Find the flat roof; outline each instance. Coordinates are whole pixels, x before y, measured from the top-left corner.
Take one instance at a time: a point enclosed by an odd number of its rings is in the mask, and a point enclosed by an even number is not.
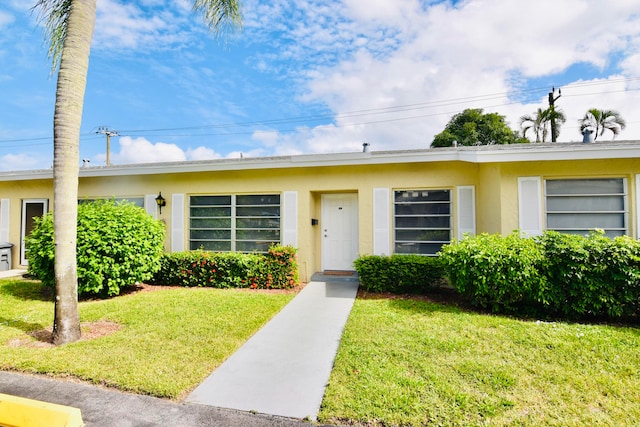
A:
[[[640,141],[606,141],[591,143],[533,143],[501,145],[467,146],[405,150],[293,155],[287,156],[253,157],[191,161],[130,164],[120,165],[81,167],[79,177],[97,177],[223,171],[345,166],[405,163],[422,163],[456,161],[471,163],[493,163],[539,161],[639,158],[640,158]],[[54,176],[52,169],[0,172],[0,181],[13,181],[43,179],[50,179]]]

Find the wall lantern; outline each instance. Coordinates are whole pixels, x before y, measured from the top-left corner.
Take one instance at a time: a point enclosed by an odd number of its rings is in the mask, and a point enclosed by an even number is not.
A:
[[[162,207],[166,206],[166,201],[164,197],[162,195],[160,191],[159,194],[155,199],[156,202],[159,209],[160,215],[162,212]]]

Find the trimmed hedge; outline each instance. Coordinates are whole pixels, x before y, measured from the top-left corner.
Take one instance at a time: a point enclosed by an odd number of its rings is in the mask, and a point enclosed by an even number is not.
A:
[[[451,284],[474,305],[489,308],[496,312],[515,312],[523,310],[528,304],[542,302],[546,291],[547,279],[541,271],[545,258],[541,249],[533,239],[522,238],[515,232],[506,236],[497,234],[491,235],[485,233],[465,238],[459,242],[443,246],[440,254],[441,262]]]
[[[159,262],[164,250],[164,225],[159,221],[154,219],[142,209],[130,203],[110,200],[101,200],[95,202],[79,204],[78,209],[77,234],[77,255],[78,295],[116,296],[120,293],[121,288],[150,279],[159,267]],[[55,288],[53,213],[49,213],[40,218],[35,218],[35,226],[31,234],[26,239],[29,261],[28,272],[42,281],[44,285],[51,288]]]
[[[297,286],[299,281],[296,249],[290,246],[275,245],[269,248],[266,254],[251,253],[227,252],[189,251],[166,254],[162,257],[159,270],[152,279],[152,283],[163,285],[174,285],[190,287],[242,288],[265,289],[285,289]]]
[[[411,293],[422,293],[443,278],[443,270],[437,257],[430,257],[415,255],[402,255],[382,256],[369,255],[360,257],[353,262],[364,290],[372,292]]]
[[[552,285],[548,290],[545,305],[549,312],[570,317],[595,316],[605,316],[613,318],[630,316],[640,314],[640,242],[628,236],[617,237],[611,240],[599,232],[593,232],[587,237],[548,231],[537,240],[546,254],[545,269],[549,281]]]
[[[445,271],[452,285],[475,305],[491,308],[495,312],[526,314],[544,317],[557,316],[574,319],[585,318],[620,318],[640,315],[640,242],[627,236],[609,239],[601,232],[593,232],[587,237],[548,231],[541,236],[534,238],[522,238],[515,232],[507,236],[481,234],[444,246],[441,252],[441,257]]]

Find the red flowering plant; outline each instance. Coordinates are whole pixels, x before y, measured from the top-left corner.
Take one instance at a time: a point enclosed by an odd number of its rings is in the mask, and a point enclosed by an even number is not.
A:
[[[251,280],[251,288],[278,289],[288,289],[299,285],[299,279],[297,257],[297,249],[291,246],[273,245],[263,257]]]
[[[247,287],[255,289],[284,289],[296,286],[299,282],[296,249],[290,246],[275,245],[270,248],[266,254],[251,253],[194,251],[165,254],[161,262],[161,270],[154,276],[153,283],[163,285],[177,285],[190,287],[203,286],[222,288],[233,288]]]

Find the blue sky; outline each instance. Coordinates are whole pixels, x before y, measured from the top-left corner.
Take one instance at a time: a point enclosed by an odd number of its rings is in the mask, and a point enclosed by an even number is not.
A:
[[[577,0],[522,2],[510,0],[429,1],[407,0],[243,0],[244,28],[217,40],[191,12],[189,0],[98,0],[97,22],[91,54],[81,137],[81,158],[90,160],[92,166],[105,165],[105,136],[95,133],[101,125],[121,133],[112,139],[111,161],[117,164],[221,158],[357,151],[366,140],[374,150],[427,148],[435,134],[442,130],[452,115],[468,107],[504,114],[513,129],[518,129],[518,118],[546,105],[551,86],[563,88],[557,104],[569,118],[560,133],[559,141],[581,141],[577,121],[589,108],[616,109],[629,124],[617,139],[640,139],[640,8],[635,0]],[[52,122],[56,77],[49,75],[50,65],[39,24],[28,0],[4,0],[0,6],[0,171],[51,167],[52,159]],[[602,143],[612,138],[606,133]]]

